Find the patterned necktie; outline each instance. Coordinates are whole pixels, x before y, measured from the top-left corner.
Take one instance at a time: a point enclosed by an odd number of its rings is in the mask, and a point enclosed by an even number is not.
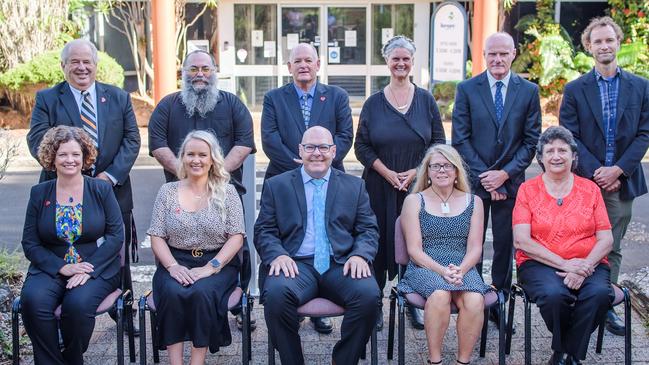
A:
[[[309,94],[305,92],[302,96],[301,108],[304,120],[305,126],[307,128],[309,127],[310,117],[310,112],[311,108],[308,103]]]
[[[86,90],[81,92],[83,98],[81,108],[81,117],[83,128],[90,136],[96,148],[98,148],[98,143],[97,120],[95,110],[90,97],[90,93]]]
[[[497,81],[496,84],[496,91],[494,100],[495,106],[496,120],[497,118],[498,123],[501,123],[503,114],[504,107],[503,102],[502,88],[504,84],[502,81]]]
[[[314,185],[315,189],[314,190],[312,204],[315,239],[314,262],[314,267],[321,275],[329,269],[330,261],[329,243],[325,227],[325,199],[324,192],[322,188],[325,181],[324,179],[312,179],[310,182]]]

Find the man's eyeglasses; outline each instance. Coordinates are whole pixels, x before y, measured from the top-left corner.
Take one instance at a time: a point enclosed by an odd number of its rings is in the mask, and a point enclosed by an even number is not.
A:
[[[436,164],[429,164],[429,168],[434,171],[437,172],[441,170],[442,169],[447,172],[452,170],[455,168],[454,165],[453,165],[449,163],[440,164],[434,163]]]
[[[315,152],[316,148],[317,148],[319,152],[324,153],[326,153],[330,151],[331,147],[336,146],[333,144],[322,144],[318,145],[312,144],[301,144],[301,145],[305,152],[310,153],[311,153]]]
[[[205,66],[199,67],[195,66],[191,66],[187,68],[186,69],[189,74],[196,75],[199,71],[205,75],[209,75],[212,72],[213,68],[209,66]]]

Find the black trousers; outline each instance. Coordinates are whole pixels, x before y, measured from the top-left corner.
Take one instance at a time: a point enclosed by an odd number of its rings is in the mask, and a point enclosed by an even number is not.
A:
[[[90,279],[83,285],[69,290],[65,288],[67,282],[66,278],[59,275],[53,277],[46,273],[28,274],[21,292],[21,312],[24,325],[33,345],[34,359],[35,364],[54,365],[60,364],[64,365],[83,364],[83,354],[87,349],[94,328],[96,309],[107,295],[118,288],[120,279],[119,275],[106,279],[99,277],[95,279]],[[59,348],[58,333],[58,324],[53,312],[60,303],[62,307],[60,326],[65,350],[61,352]]]
[[[591,334],[598,326],[614,298],[614,293],[610,284],[610,270],[607,264],[599,264],[592,275],[585,279],[580,289],[576,290],[571,290],[563,284],[563,278],[556,274],[557,269],[532,260],[524,262],[519,268],[518,272],[520,283],[531,300],[536,303],[547,327],[552,334],[552,350],[567,353],[581,360],[585,359]]]
[[[492,284],[498,289],[503,289],[506,298],[508,298],[512,281],[513,240],[512,227],[512,213],[515,202],[515,199],[509,197],[505,200],[499,201],[493,201],[489,199],[483,199],[484,215],[484,227],[483,244],[484,244],[489,217],[491,212],[493,243],[493,258],[491,274]],[[482,277],[482,258],[476,267]]]
[[[321,276],[313,267],[312,260],[297,260],[299,274],[294,278],[288,278],[283,275],[266,277],[263,285],[262,298],[264,305],[264,313],[269,333],[280,356],[282,365],[298,365],[305,364],[298,330],[300,325],[298,320],[297,307],[316,297],[323,297],[345,308],[345,313],[341,328],[341,340],[334,346],[332,358],[336,364],[357,364],[371,335],[375,322],[380,299],[378,286],[374,278],[355,279],[343,275],[343,266],[332,261],[329,270]],[[268,266],[262,266],[262,270],[268,270]]]
[[[133,258],[134,262],[137,262],[137,252],[138,246],[137,237],[132,212],[128,211],[129,212],[122,212],[122,216],[124,225],[125,241],[124,240],[125,250],[125,266],[123,272],[121,287],[125,289],[130,289],[133,293],[133,287],[130,269],[131,255]]]

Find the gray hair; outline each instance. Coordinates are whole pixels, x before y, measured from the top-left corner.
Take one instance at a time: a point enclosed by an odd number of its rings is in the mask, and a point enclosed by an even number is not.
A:
[[[91,42],[85,39],[74,39],[74,40],[67,42],[64,46],[61,52],[60,57],[61,61],[65,64],[67,63],[72,47],[77,46],[84,46],[88,47],[91,51],[92,59],[95,65],[98,63],[98,52],[96,46]]]
[[[511,48],[509,48],[515,50],[516,48],[515,43],[512,36],[509,33],[505,32],[495,32],[487,37],[485,40],[484,45],[484,52],[487,52],[487,46],[491,40],[492,40],[499,37],[503,37],[507,39],[510,44]]]
[[[186,55],[182,65],[184,67],[183,68],[187,66],[187,62],[190,57],[192,55],[200,53],[208,55],[211,61],[213,67],[216,67],[216,63],[215,59],[212,54],[203,50],[199,49],[190,52]]]
[[[382,56],[387,60],[392,52],[396,49],[401,48],[406,49],[410,53],[411,57],[415,55],[416,49],[415,45],[413,41],[407,37],[403,35],[397,35],[389,40],[382,48]]]
[[[577,156],[578,146],[571,132],[566,128],[562,126],[551,126],[544,131],[539,138],[536,148],[536,155],[539,165],[543,168],[542,160],[543,150],[544,146],[551,143],[556,140],[560,140],[564,142],[570,146],[571,150],[575,155],[573,162],[572,170],[576,169],[577,163]]]
[[[294,59],[295,55],[295,53],[300,47],[304,47],[305,46],[311,49],[314,57],[314,61],[318,60],[318,54],[317,50],[312,44],[308,43],[299,43],[298,45],[292,48],[290,53],[289,56],[288,62],[292,63]]]

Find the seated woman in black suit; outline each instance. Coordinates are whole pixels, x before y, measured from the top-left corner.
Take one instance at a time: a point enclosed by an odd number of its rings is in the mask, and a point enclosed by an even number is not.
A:
[[[171,365],[183,364],[183,341],[191,341],[191,364],[204,364],[208,346],[212,353],[232,342],[227,318],[228,298],[237,285],[239,260],[234,258],[242,247],[245,230],[242,205],[234,186],[228,183],[230,176],[224,167],[224,159],[215,136],[207,131],[193,131],[188,134],[179,151],[178,181],[164,184],[158,193],[153,209],[151,226],[147,232],[151,237],[152,249],[158,261],[158,267],[153,278],[153,293],[159,320],[159,343],[162,348],[167,348]]]
[[[121,213],[111,186],[107,182],[82,175],[82,171],[92,167],[97,154],[92,140],[81,128],[59,126],[48,131],[41,142],[38,152],[39,161],[44,168],[56,172],[58,178],[35,185],[31,190],[24,226],[22,245],[26,258],[31,262],[21,294],[22,317],[25,327],[33,345],[35,364],[83,364],[83,354],[87,348],[94,328],[96,309],[106,296],[118,288],[120,264],[119,254],[123,241],[124,233]],[[57,324],[53,311],[60,305],[61,309],[60,327],[64,346],[63,353],[59,348]]]

